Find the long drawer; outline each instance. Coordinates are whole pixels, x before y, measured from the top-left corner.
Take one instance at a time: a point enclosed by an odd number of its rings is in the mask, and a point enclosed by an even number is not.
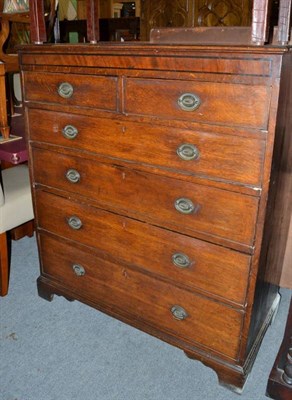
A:
[[[263,129],[267,128],[271,91],[270,87],[253,85],[252,88],[246,85],[238,84],[206,82],[180,81],[160,79],[129,78],[125,80],[124,90],[125,102],[125,112],[129,114],[148,115],[175,119],[188,120],[216,124],[236,125]]]
[[[241,305],[245,303],[250,261],[250,256],[202,241],[198,240],[124,217],[60,197],[41,190],[37,190],[36,212],[40,228],[69,239],[97,249],[100,253],[110,255],[118,260],[145,270],[152,274],[177,283],[182,286],[203,291],[210,294],[215,295]],[[69,225],[69,221],[73,216],[80,219],[82,226],[73,228]]]
[[[30,132],[30,140],[39,141],[84,150],[93,151],[102,155],[120,158],[126,160],[153,165],[167,169],[169,173],[173,171],[246,184],[261,186],[262,170],[265,148],[265,140],[236,136],[162,127],[136,123],[89,117],[74,114],[70,114],[33,109],[28,109]]]
[[[126,214],[141,220],[146,221],[187,234],[195,235],[199,231],[236,242],[252,245],[254,236],[254,227],[257,215],[258,199],[254,197],[240,194],[206,186],[189,183],[175,179],[161,177],[156,175],[130,169],[115,165],[104,164],[78,157],[69,156],[58,153],[34,149],[33,153],[35,177],[35,182],[51,186],[90,197],[97,201],[103,207]],[[246,214],[245,219],[241,217]]]
[[[191,345],[201,345],[216,352],[221,353],[233,359],[237,358],[240,342],[240,332],[244,313],[218,303],[157,280],[134,269],[99,259],[91,253],[54,239],[42,235],[40,243],[41,249],[43,274],[48,276],[64,285],[73,293],[77,293],[79,298],[98,304],[103,309],[111,309],[118,315],[142,322],[154,328],[159,326],[159,331],[186,341]]]
[[[28,101],[54,103],[73,106],[95,108],[103,110],[113,111],[117,111],[117,78],[109,76],[84,75],[60,73],[37,73],[27,71],[24,75],[24,84],[26,88],[25,93],[25,100]]]

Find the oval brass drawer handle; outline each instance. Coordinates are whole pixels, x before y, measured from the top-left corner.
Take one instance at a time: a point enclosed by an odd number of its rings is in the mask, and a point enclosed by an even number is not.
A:
[[[190,259],[186,254],[182,253],[176,253],[172,255],[172,261],[175,266],[182,269],[189,268],[191,265],[192,264]]]
[[[68,222],[69,227],[75,230],[77,230],[81,229],[82,225],[83,225],[82,222],[79,217],[75,216],[70,216],[72,217],[68,218],[67,222]]]
[[[62,129],[62,133],[65,138],[70,139],[75,139],[79,133],[77,128],[72,125],[67,125]]]
[[[188,316],[188,315],[185,309],[182,307],[178,305],[174,305],[171,309],[171,312],[174,318],[178,320],[183,320],[187,318]]]
[[[195,94],[191,93],[184,93],[179,97],[178,102],[179,107],[184,111],[193,111],[197,109],[198,109],[201,104],[201,100],[199,96]]]
[[[67,99],[72,97],[74,91],[73,87],[70,83],[66,82],[62,82],[58,87],[58,89],[57,91],[60,97]]]
[[[200,151],[199,150],[195,145],[187,143],[182,143],[177,149],[177,154],[182,160],[187,161],[196,160],[198,159],[200,155]]]
[[[85,274],[85,270],[83,266],[78,264],[74,264],[72,267],[73,270],[76,275],[76,276],[81,277],[79,276],[84,276]]]
[[[177,211],[183,214],[191,214],[197,211],[199,207],[199,206],[194,204],[190,199],[186,198],[180,198],[175,201],[174,205]]]
[[[76,183],[80,182],[80,177],[81,179],[79,172],[77,170],[73,169],[69,169],[66,173],[66,175],[65,175],[67,180],[72,183]]]

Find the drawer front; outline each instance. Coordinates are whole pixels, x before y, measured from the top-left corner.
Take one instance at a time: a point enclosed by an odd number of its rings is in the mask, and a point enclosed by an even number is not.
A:
[[[30,139],[59,145],[92,151],[107,156],[112,156],[123,159],[167,168],[169,172],[176,171],[225,180],[260,186],[265,148],[265,141],[248,138],[161,127],[153,127],[147,124],[125,123],[110,120],[32,109],[28,110],[30,133]],[[75,129],[76,136],[72,137],[72,129]],[[66,137],[66,126],[69,133]]]
[[[101,206],[152,223],[195,236],[199,232],[249,245],[253,244],[254,229],[257,213],[258,199],[254,197],[182,181],[175,179],[161,177],[156,175],[129,169],[116,165],[103,164],[77,157],[68,156],[53,152],[47,152],[34,149],[34,165],[35,181],[38,183],[81,194],[95,199]],[[72,182],[70,176],[72,172]]]
[[[226,124],[230,125],[252,127],[266,129],[269,111],[270,97],[270,88],[263,86],[254,85],[251,87],[244,85],[236,84],[205,82],[182,81],[151,79],[128,78],[125,83],[125,112],[129,114],[147,115],[208,123]]]
[[[37,191],[37,215],[40,228],[69,239],[97,249],[102,253],[110,254],[118,260],[122,260],[129,265],[133,265],[192,289],[197,289],[224,298],[241,305],[245,303],[245,298],[249,273],[250,257],[241,253],[227,249],[223,247],[182,235],[95,208],[79,204],[43,191]],[[73,229],[68,224],[68,219],[72,216],[80,218],[83,226],[79,229]]]
[[[152,326],[157,332],[162,331],[176,338],[185,340],[192,345],[201,345],[216,352],[224,354],[233,359],[237,358],[242,320],[243,314],[219,303],[213,302],[204,298],[152,278],[133,269],[100,259],[91,254],[59,241],[46,237],[41,237],[43,273],[59,281],[82,298],[90,300],[91,304],[95,302],[102,308],[108,308],[116,314],[132,319],[133,323],[138,320]]]
[[[49,73],[44,73],[24,72],[25,101],[29,101],[54,103],[82,107],[94,107],[102,110],[117,111],[117,77],[94,76],[73,74]]]

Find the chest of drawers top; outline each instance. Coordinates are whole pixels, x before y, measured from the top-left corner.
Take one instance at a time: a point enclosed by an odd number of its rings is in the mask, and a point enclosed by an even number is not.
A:
[[[170,47],[132,46],[128,47],[114,46],[82,47],[66,48],[66,53],[62,53],[63,48],[56,46],[43,47],[41,55],[37,53],[37,48],[20,56],[25,74],[25,100],[33,102],[47,102],[52,104],[104,111],[146,120],[156,118],[158,122],[165,123],[170,120],[183,126],[194,123],[218,125],[226,127],[267,130],[272,82],[279,78],[281,61],[280,55],[284,50],[276,49],[270,53],[261,54],[259,50],[250,52],[246,49],[235,50],[235,55],[229,50],[224,52],[217,48],[203,51],[184,47]],[[67,77],[75,91],[69,96],[64,92],[62,97],[58,91],[59,86]],[[252,97],[248,89],[252,85]],[[186,96],[194,93],[194,97]]]

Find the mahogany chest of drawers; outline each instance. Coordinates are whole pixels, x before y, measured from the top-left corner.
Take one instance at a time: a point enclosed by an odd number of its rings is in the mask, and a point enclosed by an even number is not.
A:
[[[49,300],[56,294],[81,301],[94,307],[184,350],[189,357],[200,360],[216,370],[222,383],[240,392],[253,363],[261,341],[279,302],[278,282],[283,254],[283,234],[281,224],[288,207],[285,180],[291,138],[292,58],[289,48],[141,45],[98,44],[66,47],[54,45],[23,47],[20,52],[30,163],[41,270],[38,282],[39,295]]]

